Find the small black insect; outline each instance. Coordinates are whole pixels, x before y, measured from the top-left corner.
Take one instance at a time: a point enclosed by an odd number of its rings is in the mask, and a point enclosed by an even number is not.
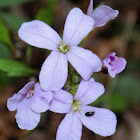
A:
[[[94,112],[87,112],[86,111],[85,116],[93,116],[94,114]]]
[[[101,72],[105,74],[108,74],[108,70],[106,69],[102,69]]]

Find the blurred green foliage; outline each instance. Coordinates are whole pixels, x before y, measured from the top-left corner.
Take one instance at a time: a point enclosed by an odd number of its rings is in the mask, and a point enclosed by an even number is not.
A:
[[[33,74],[37,71],[32,69],[26,65],[16,61],[12,60],[4,59],[0,59],[0,70],[5,71],[3,72],[7,72],[7,75],[11,77],[17,77],[28,76]]]
[[[17,31],[18,31],[20,27],[23,22],[26,22],[26,19],[20,17],[7,12],[0,12],[0,17],[7,25],[9,27],[14,31],[17,33]]]
[[[50,0],[49,3],[50,4],[46,7],[40,9],[35,18],[35,19],[43,21],[49,25],[52,25],[53,16],[54,10],[57,0]]]
[[[104,107],[109,109],[113,111],[114,112],[118,112],[116,113],[122,112],[128,108],[129,106],[128,102],[123,96],[118,94],[119,93],[112,92],[114,93],[107,94],[105,93],[94,102],[91,104],[89,105],[94,106],[99,106],[100,104],[104,106]]]
[[[118,91],[119,95],[122,96],[128,101],[129,105],[134,105],[139,103],[140,101],[140,81],[136,76],[129,73],[129,74],[122,75],[122,76],[120,75],[117,81],[116,88],[115,86],[115,91]]]
[[[4,44],[0,42],[0,58],[9,59],[13,58],[12,57],[11,49],[5,44]],[[5,85],[9,83],[10,82],[10,78],[7,76],[5,72],[1,71],[0,72],[0,85],[2,88],[4,84]]]
[[[108,108],[115,112],[122,112],[128,108],[129,106],[129,104],[127,100],[126,101],[126,97],[125,99],[122,95],[118,95],[120,94],[113,92],[115,93],[111,93],[105,97],[105,102]]]
[[[6,84],[10,80],[9,76],[12,77],[17,77],[28,76],[34,74],[36,71],[32,69],[26,65],[16,61],[9,59],[12,59],[12,51],[14,48],[14,47],[11,40],[9,33],[9,29],[10,29],[17,34],[18,31],[22,23],[26,21],[27,20],[23,17],[20,17],[16,15],[15,15],[8,10],[9,8],[16,5],[21,4],[32,2],[35,2],[35,0],[1,0],[0,3],[0,84]],[[11,50],[7,47],[9,46],[12,50]]]
[[[1,42],[0,43],[0,58],[9,59],[13,58],[12,57],[11,51],[9,47],[5,44]]]
[[[9,35],[8,30],[7,28],[1,20],[0,21],[0,41],[5,43],[6,44],[12,49],[14,49],[14,47],[12,43]]]
[[[0,0],[0,7],[3,7],[1,8],[6,7],[13,6],[14,5],[26,3],[32,1],[36,1],[34,0]]]
[[[140,69],[140,60],[139,59],[131,58],[132,59],[128,59],[128,62],[127,69],[130,73],[131,71],[131,74],[135,74],[138,73]],[[135,73],[134,72],[135,70]]]

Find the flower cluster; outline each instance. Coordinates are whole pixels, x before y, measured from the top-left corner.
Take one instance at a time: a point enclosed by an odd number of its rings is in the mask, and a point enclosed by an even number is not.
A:
[[[115,74],[119,73],[124,70],[127,61],[123,58],[117,57],[115,53],[110,54],[102,62],[99,57],[95,54],[89,50],[82,48],[78,46],[81,41],[92,31],[94,27],[99,27],[104,25],[110,20],[115,18],[118,14],[118,10],[114,10],[106,5],[101,6],[93,11],[93,0],[91,0],[87,11],[87,15],[83,13],[81,9],[77,8],[73,8],[69,13],[66,19],[63,34],[63,39],[61,39],[57,32],[44,22],[37,20],[32,21],[23,23],[20,28],[18,32],[19,37],[24,41],[29,44],[36,47],[48,49],[52,51],[43,64],[39,76],[39,83],[31,82],[27,83],[19,92],[14,94],[11,98],[8,99],[7,106],[10,111],[14,111],[17,110],[17,113],[15,117],[18,124],[19,128],[24,129],[31,130],[35,128],[38,124],[40,120],[40,113],[47,111],[48,109],[53,112],[58,113],[66,113],[65,117],[58,128],[56,138],[58,140],[64,140],[69,138],[69,140],[80,140],[82,133],[82,124],[95,133],[104,136],[109,136],[115,134],[117,120],[115,114],[109,110],[101,108],[93,107],[88,105],[96,100],[100,96],[104,93],[105,90],[103,85],[97,82],[95,82],[93,78],[90,78],[93,72],[98,72],[102,70],[107,70],[111,77],[115,77]],[[68,74],[68,60],[70,63],[80,75],[83,78],[78,87],[77,92],[67,91],[62,89],[67,80]]]

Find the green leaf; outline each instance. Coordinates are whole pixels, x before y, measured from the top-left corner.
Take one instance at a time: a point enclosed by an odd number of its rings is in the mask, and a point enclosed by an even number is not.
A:
[[[26,22],[26,19],[20,17],[6,12],[0,12],[0,17],[7,25],[9,27],[14,31],[17,32],[18,31],[20,27],[23,22]]]
[[[37,15],[36,15],[35,19],[43,21],[49,25],[53,24],[52,23],[53,17],[54,8],[56,4],[56,1],[58,0],[50,0],[50,2],[48,6],[44,8],[41,8]]]
[[[36,71],[32,69],[26,65],[16,61],[12,60],[4,59],[0,59],[0,70],[5,71],[3,72],[7,72],[7,75],[11,77],[17,77],[28,76],[34,74]]]
[[[12,57],[11,51],[7,45],[2,43],[1,41],[0,44],[0,58],[9,59],[13,58]]]
[[[28,3],[29,2],[34,1],[32,0],[0,0],[0,7],[5,7],[12,6],[16,4]]]
[[[13,58],[12,57],[11,51],[7,45],[0,42],[0,58],[9,59]],[[5,72],[1,71],[0,72],[0,91],[2,87],[3,89],[3,86],[9,84],[10,80],[11,80],[10,77],[7,76]]]
[[[14,47],[12,43],[9,35],[8,30],[1,20],[0,21],[0,41],[5,43],[6,44],[12,49],[14,49]]]

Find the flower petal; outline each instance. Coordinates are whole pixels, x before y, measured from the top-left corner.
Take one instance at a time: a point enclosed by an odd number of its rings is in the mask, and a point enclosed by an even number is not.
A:
[[[83,125],[84,125],[89,129],[93,131],[93,132],[102,136],[109,136],[114,134],[116,130],[116,125],[117,121],[116,116],[113,112],[107,109],[93,107],[87,106],[81,106],[81,110],[82,110],[78,115],[80,120],[82,121]],[[87,115],[86,116],[87,112],[93,113],[93,115]]]
[[[81,139],[82,131],[82,124],[78,117],[77,118],[76,113],[72,114],[73,113],[68,113],[62,121],[59,126],[57,131],[56,140],[79,140]]]
[[[13,96],[8,99],[7,103],[7,107],[9,110],[10,111],[15,111],[16,110],[18,105],[26,96],[26,94],[19,94],[19,91],[16,95],[16,92]],[[26,83],[25,87],[27,85]]]
[[[24,100],[22,100],[22,102],[18,104],[17,111],[17,113],[15,117],[18,124],[18,126],[20,129],[24,129],[31,130],[35,128],[38,124],[40,120],[40,114],[36,113],[35,112],[31,110],[30,105],[30,101],[32,100],[24,98]]]
[[[90,78],[88,81],[82,80],[80,84],[79,85],[77,92],[74,98],[74,99],[79,101],[84,105],[89,104],[93,102],[104,93],[105,90],[103,85],[97,82],[95,82],[93,78]]]
[[[91,16],[93,13],[93,0],[90,0],[90,3],[88,7],[87,14],[87,15]]]
[[[113,78],[115,77],[115,75],[121,72],[125,69],[126,65],[127,62],[124,58],[115,56],[116,54],[117,53],[113,52],[111,53],[102,61],[103,65],[103,69],[107,69],[110,76]]]
[[[93,72],[97,72],[101,70],[102,64],[102,63],[98,56],[90,51],[80,47],[74,46],[72,46],[68,52],[66,54],[68,60],[81,76],[83,79],[88,80],[92,74]]]
[[[81,9],[77,8],[73,8],[69,13],[66,20],[64,28],[63,39],[63,43],[64,41],[67,45],[71,46],[75,45],[74,46],[79,44],[87,35],[92,29],[94,24],[94,22],[92,18],[84,14]]]
[[[19,95],[20,94],[25,94],[30,90],[32,89],[35,84],[35,83],[36,82],[32,81],[30,82],[29,82],[20,90],[19,91],[17,94]]]
[[[123,58],[121,57],[115,57],[115,60],[111,62],[111,68],[110,69],[108,68],[109,75],[113,78],[114,78],[116,74],[120,73],[125,69],[127,61]],[[113,70],[113,68],[114,68],[114,69]]]
[[[43,48],[51,50],[57,50],[58,46],[59,42],[60,44],[61,39],[57,32],[48,25],[45,23],[41,21],[37,20],[33,20],[33,21],[23,23],[21,26],[21,27],[18,32],[19,37],[24,41],[29,44],[36,47]]]
[[[52,92],[46,92],[41,89],[39,84],[37,83],[35,86],[34,90],[34,94],[31,99],[31,109],[36,112],[39,113],[47,111],[49,108],[49,103],[52,99]]]
[[[98,27],[103,26],[109,21],[115,18],[116,18],[119,13],[119,11],[118,10],[114,10],[108,6],[104,5],[101,6],[95,9],[92,15],[90,16],[94,19],[95,25],[94,23],[94,27]]]
[[[69,93],[61,89],[61,90],[58,91],[53,93],[53,98],[50,104],[49,110],[57,113],[68,113],[70,111],[72,103],[73,103],[73,96]]]
[[[45,61],[42,66],[41,71],[39,76],[40,84],[42,89],[48,91],[56,91],[62,88],[64,85],[67,79],[68,71],[68,64],[67,59],[65,55],[65,54],[58,52],[52,51],[51,53]]]
[[[17,94],[15,93],[14,95],[7,100],[7,107],[9,110],[10,111],[15,111],[17,108]]]
[[[125,69],[127,61],[123,58],[122,57],[118,57],[118,60],[116,61],[117,65],[116,63],[117,67],[117,73],[119,73],[123,71]],[[117,62],[118,62],[118,63],[117,64]]]

